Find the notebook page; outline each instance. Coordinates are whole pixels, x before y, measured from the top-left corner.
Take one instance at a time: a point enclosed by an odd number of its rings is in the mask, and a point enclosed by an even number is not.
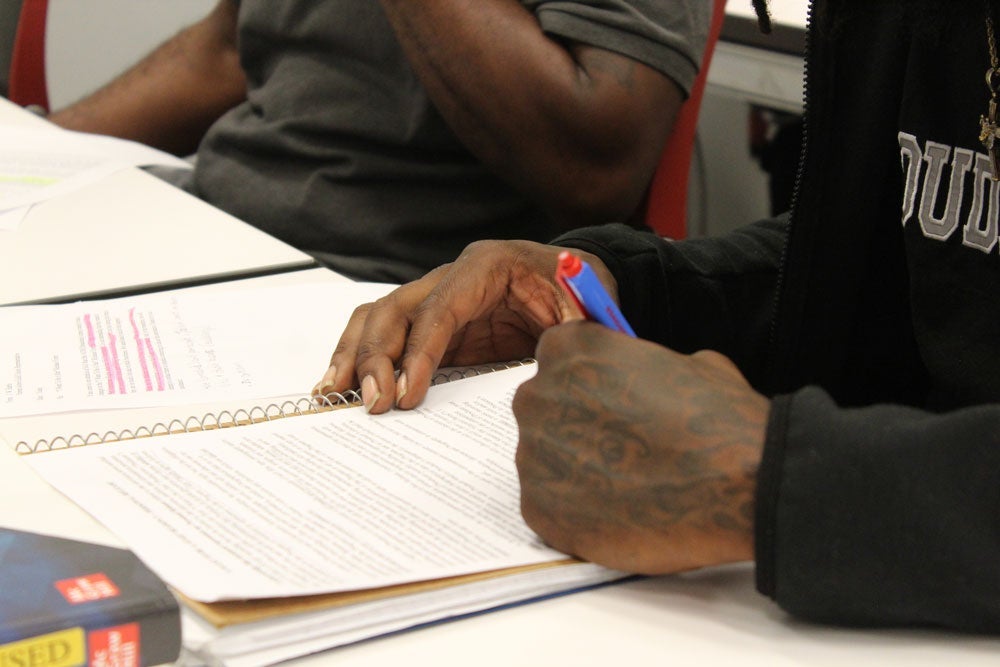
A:
[[[297,417],[247,427],[89,446],[37,454],[25,458],[45,479],[111,529],[162,578],[188,596],[201,601],[298,595],[367,588],[561,559],[565,556],[544,546],[521,519],[514,456],[518,434],[510,407],[515,388],[534,373],[534,364],[432,387],[422,408],[373,416],[358,408]]]
[[[205,286],[113,299],[54,305],[12,306],[0,311],[0,393],[0,418],[88,410],[100,410],[179,405],[223,400],[230,401],[291,395],[307,395],[324,370],[337,340],[355,306],[376,299],[393,289],[393,285],[344,281],[224,290]]]

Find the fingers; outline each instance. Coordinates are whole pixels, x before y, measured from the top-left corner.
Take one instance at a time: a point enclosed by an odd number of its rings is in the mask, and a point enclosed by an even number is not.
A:
[[[371,413],[381,413],[395,406],[405,409],[415,407],[424,399],[434,373],[451,347],[457,347],[461,341],[460,332],[473,318],[494,310],[507,288],[506,274],[491,267],[504,265],[509,254],[502,243],[486,242],[472,245],[452,264],[439,267],[422,278],[401,287],[375,302],[357,309],[351,318],[331,358],[330,367],[317,387],[319,391],[330,389],[338,390],[359,385],[365,406]]]
[[[453,264],[442,266],[371,304],[360,307],[353,314],[336,347],[326,372],[313,392],[343,391],[360,385],[365,407],[372,413],[384,412],[394,406],[409,409],[423,401],[435,370],[443,363],[461,365],[508,361],[532,355],[540,332],[558,322],[580,317],[553,281],[559,248],[522,241],[482,241],[469,245]]]
[[[518,275],[523,254],[548,256],[552,251],[546,246],[521,242],[480,241],[469,245],[453,263],[434,272],[435,284],[413,310],[400,367],[401,392],[397,392],[397,407],[408,409],[417,406],[424,398],[434,372],[445,358],[451,363],[470,364],[511,360],[503,356],[518,335],[498,323],[520,319],[506,316],[510,310],[524,310],[532,318],[551,323],[551,305],[540,305],[551,301],[554,264],[550,267],[541,261],[542,270],[533,265],[524,273],[531,275],[526,279]],[[549,282],[548,301],[537,290],[518,289],[522,281],[536,286],[540,282]]]
[[[456,283],[463,272],[460,264],[456,261],[456,267],[444,272],[437,284],[413,310],[400,365],[400,379],[396,397],[396,406],[405,409],[413,408],[423,400],[429,387],[433,374],[440,365],[450,345],[462,329],[476,313],[475,308],[482,298],[456,287]]]
[[[358,387],[353,371],[356,354],[357,340],[367,318],[367,314],[373,305],[369,303],[358,307],[352,314],[331,357],[328,368],[321,379],[314,387],[312,391],[313,395],[323,395],[335,392],[341,392]]]
[[[421,279],[400,287],[375,302],[359,306],[352,314],[331,357],[328,369],[313,391],[314,394],[344,391],[360,387],[366,409],[373,413],[383,412],[392,407],[400,390],[405,394],[406,379],[395,377],[395,366],[402,355],[410,323],[411,315],[436,282],[435,271]]]
[[[366,339],[363,333],[372,311],[377,308],[375,303],[363,305],[354,311],[331,357],[328,369],[313,389],[313,395],[329,395],[335,393],[343,393],[348,390],[360,388],[365,407],[370,412],[383,406],[385,402],[380,387],[390,386],[394,374],[391,350],[381,361],[372,360],[365,373],[355,372],[361,341]]]

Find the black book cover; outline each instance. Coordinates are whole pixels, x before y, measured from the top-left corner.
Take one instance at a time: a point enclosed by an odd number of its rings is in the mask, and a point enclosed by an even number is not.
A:
[[[181,643],[180,614],[177,601],[163,583],[130,551],[89,543],[8,529],[0,528],[0,667],[137,667],[175,662],[179,654]]]

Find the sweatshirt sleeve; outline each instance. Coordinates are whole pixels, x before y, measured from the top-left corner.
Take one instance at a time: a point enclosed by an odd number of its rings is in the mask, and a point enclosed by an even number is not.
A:
[[[940,415],[894,405],[841,409],[819,388],[811,387],[774,399],[758,481],[755,519],[757,588],[793,615],[821,622],[854,625],[925,625],[991,633],[1000,631],[1000,405],[982,405]]]
[[[718,238],[672,241],[622,225],[607,225],[568,232],[554,241],[556,245],[577,248],[597,255],[609,268],[617,281],[618,297],[624,314],[640,337],[689,353],[701,349],[713,349],[729,356],[754,385],[760,380],[768,344],[778,266],[785,238],[785,219],[779,218],[750,225]]]

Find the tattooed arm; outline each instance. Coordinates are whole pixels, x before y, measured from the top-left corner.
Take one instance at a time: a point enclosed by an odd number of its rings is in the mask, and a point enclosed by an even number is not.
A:
[[[538,375],[519,389],[513,405],[521,433],[517,455],[523,517],[544,540],[559,550],[620,570],[650,574],[673,572],[716,564],[753,559],[753,512],[756,474],[764,441],[770,401],[752,390],[727,357],[709,351],[683,356],[660,346],[618,334],[591,323],[573,323],[545,331],[537,349]]]

